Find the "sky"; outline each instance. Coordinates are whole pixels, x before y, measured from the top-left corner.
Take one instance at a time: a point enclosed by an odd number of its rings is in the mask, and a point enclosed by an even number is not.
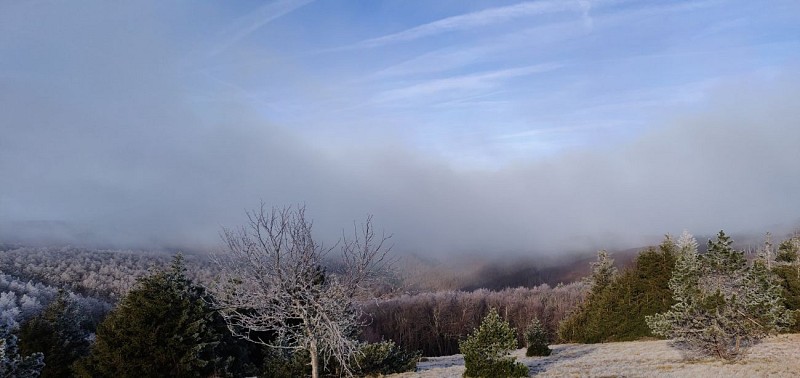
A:
[[[304,204],[320,239],[333,240],[371,213],[378,228],[390,233],[396,250],[425,254],[458,253],[553,254],[587,249],[633,247],[656,241],[665,233],[764,232],[785,232],[800,225],[800,1],[709,1],[543,0],[533,1],[293,0],[217,2],[176,1],[0,1],[0,242],[87,245],[121,248],[219,248],[221,228],[244,224],[246,209]]]

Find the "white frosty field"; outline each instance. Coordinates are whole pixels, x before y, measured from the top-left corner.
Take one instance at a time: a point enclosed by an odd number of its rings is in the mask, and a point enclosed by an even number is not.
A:
[[[739,362],[725,363],[713,360],[684,361],[680,353],[669,346],[666,341],[648,341],[626,342],[586,345],[582,344],[566,344],[550,346],[554,353],[547,357],[525,357],[523,348],[513,353],[519,361],[528,366],[531,376],[542,377],[740,377],[800,377],[800,334],[775,336],[752,348],[749,354]],[[408,378],[461,377],[464,371],[462,355],[429,358],[427,361],[418,363],[417,372],[389,375],[394,378]]]

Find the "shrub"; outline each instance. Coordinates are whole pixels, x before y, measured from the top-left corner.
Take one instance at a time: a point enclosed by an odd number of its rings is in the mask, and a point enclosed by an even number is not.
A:
[[[547,334],[540,321],[536,318],[535,318],[524,334],[527,346],[526,355],[527,357],[536,356],[549,356],[552,352],[548,345],[548,339]]]
[[[776,333],[792,322],[791,315],[783,306],[780,287],[776,279],[767,268],[768,262],[764,256],[756,260],[748,267],[743,252],[734,250],[731,246],[732,242],[721,230],[716,241],[709,241],[706,255],[698,255],[696,240],[685,232],[678,244],[680,251],[674,272],[669,284],[676,302],[667,312],[648,317],[647,321],[654,333],[673,339],[673,346],[679,348],[689,357],[712,356],[729,360],[738,358],[750,347],[768,335]]]
[[[357,357],[354,365],[357,374],[366,376],[381,375],[414,371],[417,363],[421,357],[419,352],[408,352],[399,347],[392,341],[385,341],[377,343],[363,344]]]
[[[419,352],[408,352],[398,347],[392,340],[382,342],[361,344],[359,351],[353,358],[349,365],[352,374],[356,376],[379,376],[410,371],[414,371],[420,358]],[[274,348],[267,348],[263,366],[261,376],[277,378],[291,378],[311,375],[310,356],[308,352],[303,350],[282,350]],[[326,358],[321,364],[321,376],[340,376],[347,375],[336,360],[332,358]]]
[[[466,370],[463,377],[528,377],[528,369],[525,365],[516,362],[514,357],[508,355],[509,351],[517,348],[516,332],[507,322],[502,320],[495,309],[491,309],[477,330],[459,344],[460,349],[464,356]]]
[[[296,351],[281,350],[274,348],[268,348],[260,376],[275,378],[284,378],[305,377],[311,375],[310,357],[307,351],[300,350]]]

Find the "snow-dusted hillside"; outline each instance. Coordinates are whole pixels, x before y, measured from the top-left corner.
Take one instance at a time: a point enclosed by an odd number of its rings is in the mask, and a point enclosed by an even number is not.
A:
[[[714,360],[684,361],[680,353],[669,346],[666,341],[645,341],[596,344],[567,344],[550,346],[554,353],[547,357],[524,357],[524,348],[513,352],[518,360],[529,367],[531,376],[542,377],[698,377],[795,377],[800,375],[800,334],[775,336],[752,348],[749,354],[741,361],[729,363]],[[461,377],[464,371],[462,355],[429,358],[418,364],[417,372],[390,375],[394,378],[408,378]]]

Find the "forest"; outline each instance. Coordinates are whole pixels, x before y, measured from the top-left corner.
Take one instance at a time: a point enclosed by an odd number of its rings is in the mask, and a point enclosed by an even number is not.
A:
[[[377,269],[350,285],[345,276],[347,261],[320,254],[313,256],[323,263],[294,276],[301,277],[289,297],[303,299],[303,312],[313,303],[345,303],[334,313],[344,331],[333,336],[308,327],[321,335],[319,343],[303,344],[290,332],[306,321],[291,311],[276,318],[274,312],[286,312],[280,293],[266,290],[263,296],[239,296],[240,291],[258,291],[258,285],[228,285],[232,280],[227,271],[235,261],[221,263],[218,256],[115,250],[5,246],[0,253],[0,321],[3,344],[2,376],[83,377],[114,376],[253,376],[276,377],[311,376],[367,376],[413,371],[419,359],[463,353],[464,342],[492,314],[507,325],[515,348],[530,345],[528,330],[535,323],[546,343],[596,343],[665,338],[686,351],[728,359],[767,336],[780,332],[800,332],[800,237],[792,235],[774,245],[770,234],[759,249],[748,253],[734,249],[731,238],[721,232],[699,252],[695,240],[684,235],[678,241],[668,235],[660,245],[643,248],[626,264],[614,264],[613,254],[601,250],[587,268],[588,275],[573,282],[475,290],[421,289],[420,275]],[[737,337],[735,347],[704,344],[686,337],[677,302],[714,306],[718,315],[723,306],[738,306],[736,298],[722,291],[705,295],[691,291],[707,276],[719,282],[726,260],[746,279],[724,283],[725,288],[744,287],[738,297],[755,298],[739,309],[772,317],[746,318],[762,325],[753,329],[721,329]],[[355,263],[359,256],[383,257],[383,238],[374,234],[367,222],[362,234],[346,241]],[[248,254],[253,234],[228,232],[229,248]],[[678,295],[679,277],[695,277],[685,296]],[[290,212],[270,215],[293,218],[296,226],[306,227],[302,215]],[[265,218],[253,218],[255,228],[269,226],[270,214]],[[254,282],[272,287],[286,285],[286,277],[279,282]],[[299,298],[296,293],[303,289],[311,293]],[[364,268],[376,268],[374,258]],[[289,237],[287,247],[299,242]],[[721,319],[712,319],[714,324],[725,324]],[[753,287],[765,288],[754,295]],[[326,252],[311,244],[311,250]]]

